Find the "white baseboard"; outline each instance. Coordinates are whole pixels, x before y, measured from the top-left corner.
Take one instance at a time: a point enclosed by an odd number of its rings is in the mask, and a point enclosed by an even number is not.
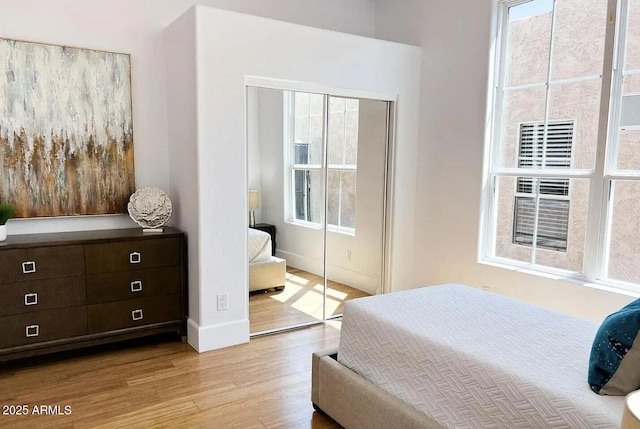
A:
[[[319,276],[323,276],[322,275],[324,268],[322,261],[320,261],[290,252],[277,249],[276,252],[277,256],[287,261],[287,266],[291,266],[308,272]]]
[[[380,280],[371,277],[364,274],[340,267],[334,266],[328,266],[329,279],[349,286],[358,289],[371,295],[377,294],[380,287]]]
[[[189,317],[187,327],[189,344],[200,353],[244,343],[249,342],[249,334],[250,328],[248,319],[215,325],[203,326],[199,325]]]
[[[327,268],[330,274],[329,279],[337,282],[342,283],[373,295],[379,293],[380,285],[380,281],[376,279],[361,273],[337,266],[329,265]],[[306,271],[322,277],[324,267],[322,263],[313,259],[286,251],[277,250],[278,257],[286,259],[288,265]]]

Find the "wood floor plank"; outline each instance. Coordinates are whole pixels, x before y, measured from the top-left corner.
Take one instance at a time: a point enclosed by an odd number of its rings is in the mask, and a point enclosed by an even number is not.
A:
[[[192,415],[198,413],[198,409],[194,403],[190,401],[181,401],[173,403],[165,403],[157,404],[129,412],[119,416],[108,419],[97,425],[94,421],[82,421],[74,424],[74,428],[81,429],[101,429],[143,427],[151,429],[156,428],[166,428],[166,422],[176,418],[176,416]]]
[[[10,416],[0,414],[0,427],[21,429],[44,428],[180,428],[253,429],[296,428],[332,429],[341,427],[329,418],[314,412],[310,400],[311,355],[313,351],[336,347],[339,341],[339,321],[279,334],[253,338],[249,343],[200,354],[174,338],[155,338],[142,344],[135,342],[66,354],[35,358],[0,366],[0,403],[6,405],[57,405],[71,407],[71,415]]]

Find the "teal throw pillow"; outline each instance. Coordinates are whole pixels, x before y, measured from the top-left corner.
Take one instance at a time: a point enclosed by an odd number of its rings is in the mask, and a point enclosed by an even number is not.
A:
[[[640,388],[640,340],[637,333],[640,329],[640,298],[629,304],[618,311],[606,317],[597,331],[591,350],[588,372],[588,381],[592,390],[601,395],[625,395]]]

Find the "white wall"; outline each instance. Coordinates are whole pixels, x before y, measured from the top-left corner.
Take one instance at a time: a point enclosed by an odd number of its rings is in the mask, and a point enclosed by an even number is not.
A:
[[[269,198],[264,196],[262,178],[262,153],[261,142],[263,133],[261,127],[261,117],[265,112],[261,109],[259,94],[257,88],[248,88],[247,93],[247,135],[248,157],[248,164],[250,167],[248,170],[248,189],[260,190],[260,207],[254,211],[254,214],[256,223],[264,222],[262,214],[265,210],[265,203],[269,202]],[[266,151],[264,155],[270,155]]]
[[[287,235],[283,228],[283,204],[284,192],[283,179],[284,175],[283,134],[284,121],[283,116],[283,92],[279,90],[254,87],[250,87],[249,92],[252,98],[248,105],[248,110],[256,109],[258,120],[249,124],[249,136],[253,135],[252,126],[256,127],[258,135],[254,144],[249,143],[248,152],[248,174],[251,187],[252,178],[258,176],[252,181],[260,183],[261,199],[261,205],[258,219],[263,222],[275,225],[278,235],[278,247],[282,248]]]
[[[361,35],[373,35],[374,21],[374,6],[371,0],[119,0],[19,0],[0,0],[0,37],[104,50],[131,54],[136,187],[155,186],[169,189],[168,139],[167,88],[162,37],[163,29],[194,4],[202,4],[324,28]],[[127,215],[14,220],[9,221],[7,228],[9,234],[39,233],[44,232],[131,227],[136,226]]]
[[[394,173],[394,193],[392,250],[391,263],[396,281],[403,284],[412,283],[411,270],[406,268],[410,261],[413,238],[413,201],[415,185],[414,163],[416,146],[420,57],[414,47],[306,27],[203,7],[191,10],[167,31],[169,50],[174,49],[171,35],[178,37],[195,35],[196,57],[188,61],[196,63],[197,98],[196,102],[198,171],[197,206],[189,207],[195,214],[181,226],[199,237],[199,251],[189,254],[190,269],[198,271],[198,284],[190,278],[190,290],[199,289],[199,319],[190,319],[189,342],[199,350],[207,350],[247,341],[249,333],[247,293],[247,190],[248,186],[245,99],[245,85],[250,77],[282,81],[296,82],[296,89],[310,91],[314,88],[339,88],[347,96],[376,93],[376,98],[393,98],[397,93],[398,104],[395,160],[398,166]],[[215,304],[217,294],[228,294],[229,310],[217,312]],[[182,106],[170,105],[175,121],[184,121]],[[179,80],[170,80],[176,92],[185,85]],[[193,30],[183,30],[181,24],[185,19],[191,22]],[[184,188],[180,192],[191,192],[192,188]],[[191,85],[183,88],[191,92]]]
[[[408,0],[401,2],[378,0],[376,4],[376,36],[401,42],[418,42],[423,52],[419,149],[418,160],[418,186],[416,194],[416,230],[414,264],[416,281],[423,285],[456,282],[482,287],[520,299],[596,321],[633,299],[627,295],[478,263],[477,257],[486,116],[489,57],[492,46],[492,0],[453,0],[446,2],[431,0]]]
[[[199,184],[198,180],[197,120],[196,102],[197,96],[195,55],[194,36],[192,29],[192,21],[185,19],[173,24],[174,31],[168,51],[174,60],[166,64],[168,82],[180,82],[180,86],[167,84],[167,97],[173,107],[180,115],[180,120],[172,120],[172,126],[168,128],[168,141],[176,142],[168,147],[172,162],[169,165],[170,186],[168,191],[171,196],[175,214],[172,221],[183,229],[187,236],[187,261],[199,253],[200,245],[200,238],[197,233],[199,221],[198,216],[198,194]],[[192,288],[190,284],[198,284],[200,273],[193,264],[188,264],[188,285],[189,319],[198,320],[200,316],[200,292],[198,288]],[[189,324],[188,334],[192,337],[198,333]]]

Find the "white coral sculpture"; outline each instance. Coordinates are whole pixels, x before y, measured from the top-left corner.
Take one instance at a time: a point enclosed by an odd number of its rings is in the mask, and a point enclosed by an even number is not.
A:
[[[153,187],[146,187],[138,190],[130,196],[128,206],[128,210],[130,218],[143,228],[158,228],[164,225],[170,219],[172,212],[172,206],[171,201],[167,193],[161,189]]]

